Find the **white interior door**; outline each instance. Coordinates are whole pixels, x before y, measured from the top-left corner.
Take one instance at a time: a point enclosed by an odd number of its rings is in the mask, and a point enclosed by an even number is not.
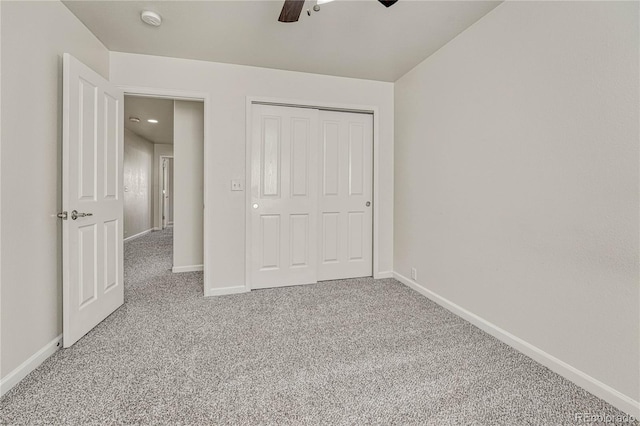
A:
[[[63,113],[63,208],[69,216],[63,222],[63,345],[68,348],[121,305],[124,299],[123,278],[123,198],[121,181],[123,162],[123,94],[102,77],[70,55],[64,54]]]
[[[317,282],[317,217],[318,205],[317,132],[318,110],[253,104],[252,111],[251,166],[250,223],[251,231],[250,268],[252,288],[276,287]]]
[[[327,280],[372,276],[372,206],[373,122],[373,117],[369,114],[324,111],[320,111],[320,181],[319,252],[318,281]]]

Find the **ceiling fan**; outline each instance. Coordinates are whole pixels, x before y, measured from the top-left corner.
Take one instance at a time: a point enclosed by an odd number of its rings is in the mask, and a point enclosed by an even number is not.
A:
[[[281,13],[277,21],[288,23],[293,22],[297,22],[304,6],[305,0],[285,0]],[[377,0],[386,7],[389,7],[397,2],[399,0]]]

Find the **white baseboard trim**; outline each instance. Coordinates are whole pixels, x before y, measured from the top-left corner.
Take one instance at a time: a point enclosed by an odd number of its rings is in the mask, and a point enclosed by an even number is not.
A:
[[[394,271],[394,278],[423,295],[429,299],[493,336],[553,371],[628,414],[640,419],[640,403],[632,398],[618,391],[559,359],[547,353],[539,348],[504,330],[499,327],[426,288],[414,281]]]
[[[156,231],[160,231],[163,229],[160,227],[155,227],[151,230]]]
[[[374,276],[375,279],[382,279],[393,278],[394,276],[394,272],[392,271],[386,271],[382,272],[379,272],[376,274]]]
[[[172,272],[175,273],[191,272],[198,271],[203,271],[203,265],[201,264],[202,265],[198,265],[178,266],[179,267],[173,266],[172,268]]]
[[[214,296],[218,296],[234,294],[245,293],[250,291],[243,284],[242,286],[226,287],[221,288],[205,289],[205,297]]]
[[[124,239],[124,243],[125,242],[141,237],[150,233],[155,229],[153,228],[147,230],[134,235],[128,237]]]
[[[61,334],[48,343],[10,373],[0,381],[0,397],[5,395],[10,390],[45,361],[45,360],[62,347],[62,334]]]

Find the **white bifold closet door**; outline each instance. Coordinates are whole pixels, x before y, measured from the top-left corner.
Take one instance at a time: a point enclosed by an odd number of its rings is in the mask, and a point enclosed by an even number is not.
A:
[[[368,114],[327,111],[319,111],[320,149],[319,250],[318,281],[372,276],[372,196],[373,130],[372,115]]]
[[[313,283],[317,281],[317,261],[318,171],[317,163],[318,111],[313,109],[254,105],[252,111],[251,200],[251,284],[253,289]]]
[[[250,272],[251,287],[255,289],[313,283],[324,280],[372,276],[372,116],[368,114],[338,112],[313,109],[253,104],[252,110],[251,169],[250,198]]]

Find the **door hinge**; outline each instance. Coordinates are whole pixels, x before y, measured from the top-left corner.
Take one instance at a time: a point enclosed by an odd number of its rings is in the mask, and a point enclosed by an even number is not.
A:
[[[57,214],[57,217],[61,219],[66,220],[68,219],[68,215],[67,211],[63,211],[63,212]]]

